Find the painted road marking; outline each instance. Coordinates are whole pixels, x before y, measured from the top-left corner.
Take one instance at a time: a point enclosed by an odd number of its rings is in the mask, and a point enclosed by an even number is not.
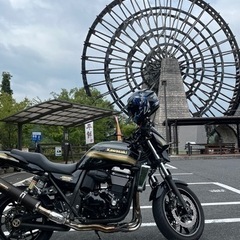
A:
[[[172,173],[173,176],[180,175],[178,176],[183,175],[193,175],[193,173]]]
[[[214,193],[221,193],[226,192],[225,189],[212,189],[210,190],[209,191],[209,192]]]
[[[240,218],[227,218],[225,219],[213,219],[205,220],[205,224],[210,224],[225,223],[236,223],[240,222]],[[156,223],[155,222],[151,222],[149,223],[143,223],[142,222],[141,227],[156,227]],[[73,229],[72,229],[69,231],[77,231]]]
[[[193,183],[186,183],[189,185],[215,185],[220,187],[238,194],[240,194],[240,190],[235,188],[228,185],[217,182],[195,182]],[[221,219],[206,219],[205,222],[206,224],[225,223],[236,223],[240,222],[240,218],[225,218]],[[205,203],[201,203],[202,207],[215,206],[240,205],[240,201],[233,201],[231,202],[221,202]],[[155,226],[157,225],[154,223],[144,223],[140,226],[144,227],[148,227]],[[150,209],[153,207],[151,206],[141,206],[141,209]]]
[[[205,224],[224,223],[235,223],[240,222],[240,218],[228,218],[224,219],[213,219],[205,220]],[[150,223],[143,223],[142,222],[141,227],[151,227],[156,226],[156,223],[152,222]]]
[[[240,194],[240,190],[222,183],[216,182],[191,182],[193,183],[188,183],[188,185],[216,185],[222,188],[226,189],[235,193]],[[205,222],[207,224],[226,223],[236,223],[240,222],[240,218],[225,218],[221,219],[206,219]],[[205,203],[201,203],[201,205],[205,207],[211,206],[215,206],[234,205],[240,205],[240,201],[234,201],[232,202],[221,202]],[[154,223],[142,223],[141,227],[147,227],[156,226],[156,224]],[[173,175],[191,175],[194,173],[176,173]],[[141,206],[141,209],[148,209],[152,208],[152,206]],[[27,180],[29,181],[32,178],[28,178],[28,179],[21,181],[20,184]],[[172,169],[177,169],[176,167],[169,165]],[[158,175],[160,174],[155,174]]]
[[[201,203],[202,206],[217,206],[232,205],[240,205],[240,202],[236,201],[237,202],[221,202],[207,203]]]
[[[227,218],[225,219],[213,219],[205,220],[205,224],[209,224],[224,223],[235,223],[240,222],[240,218]],[[156,227],[156,223],[155,222],[151,222],[149,223],[143,223],[142,222],[141,227]],[[73,229],[72,229],[69,231],[77,231]]]
[[[189,175],[193,175],[193,173],[187,173],[189,172],[185,173],[172,173],[171,175],[176,176],[180,175],[178,176]],[[160,175],[159,173],[157,173],[153,175],[157,176],[161,176]]]
[[[177,169],[177,168],[169,164],[165,164],[166,167],[172,169]]]
[[[217,182],[197,182],[195,183],[188,183],[188,185],[216,185],[220,187],[224,188],[235,193],[240,194],[240,190],[233,187],[229,186],[228,185]]]
[[[237,202],[221,202],[205,203],[201,203],[201,205],[205,207],[210,206],[220,206],[235,205],[240,205],[240,201],[235,201]],[[141,209],[150,209],[153,207],[150,205],[146,206],[146,205],[144,206],[140,206]],[[131,208],[132,210],[132,207]]]

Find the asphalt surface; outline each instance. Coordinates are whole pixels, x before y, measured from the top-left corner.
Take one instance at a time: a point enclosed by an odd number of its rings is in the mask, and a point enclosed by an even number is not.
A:
[[[170,164],[169,168],[175,178],[182,180],[188,183],[190,188],[193,190],[200,200],[204,210],[205,216],[205,230],[200,240],[235,240],[239,239],[240,233],[240,164],[240,158],[233,158],[228,158],[204,159],[196,158],[190,160],[184,159],[173,159]],[[151,208],[151,204],[148,200],[150,192],[150,187],[147,187],[146,191],[141,194],[141,202],[143,223],[140,229],[134,232],[128,233],[120,233],[108,234],[100,233],[102,240],[129,240],[142,239],[161,240],[165,239],[155,225],[152,215]],[[50,240],[64,240],[68,239],[75,240],[79,239],[84,240],[89,240],[98,239],[97,235],[93,232],[81,232],[72,231],[68,232],[55,232]],[[13,183],[19,182],[31,176],[26,173],[11,173],[0,176]]]

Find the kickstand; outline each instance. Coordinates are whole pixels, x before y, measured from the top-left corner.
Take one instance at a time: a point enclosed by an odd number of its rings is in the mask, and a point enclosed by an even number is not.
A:
[[[102,240],[100,236],[98,231],[96,229],[95,231],[96,236],[97,235],[99,240]]]

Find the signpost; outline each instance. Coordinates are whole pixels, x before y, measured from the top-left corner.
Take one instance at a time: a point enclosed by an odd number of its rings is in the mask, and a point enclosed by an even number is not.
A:
[[[32,132],[32,141],[36,142],[41,141],[42,137],[41,132]]]
[[[60,146],[56,146],[55,149],[55,156],[62,156],[62,147]]]
[[[86,144],[90,144],[94,143],[94,135],[93,126],[93,122],[88,122],[90,123],[85,124],[85,134]]]
[[[32,132],[32,141],[35,142],[35,151],[37,152],[41,152],[41,149],[39,144],[38,143],[40,140],[41,142],[42,136],[41,132]]]

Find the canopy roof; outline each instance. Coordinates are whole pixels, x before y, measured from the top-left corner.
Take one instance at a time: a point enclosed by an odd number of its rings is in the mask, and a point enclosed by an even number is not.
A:
[[[0,121],[22,124],[30,123],[31,124],[37,124],[59,126],[70,127],[84,124],[85,123],[105,117],[114,115],[120,113],[112,110],[103,109],[71,102],[54,99],[32,106],[17,113],[3,119]]]
[[[172,125],[175,124],[179,126],[198,125],[209,125],[228,124],[239,124],[240,122],[240,116],[224,116],[222,117],[199,117],[185,118],[167,119],[168,123],[168,125]],[[165,120],[163,124],[165,125]]]

